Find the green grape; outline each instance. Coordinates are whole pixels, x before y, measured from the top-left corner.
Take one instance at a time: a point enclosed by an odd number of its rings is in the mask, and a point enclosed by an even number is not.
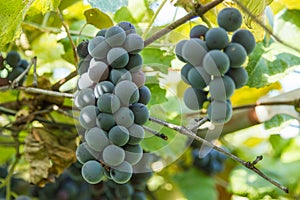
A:
[[[115,47],[122,46],[124,43],[126,38],[126,34],[124,30],[120,27],[118,26],[111,26],[105,33],[105,37],[107,42],[111,47]]]
[[[110,174],[112,178],[113,181],[119,184],[124,184],[128,182],[132,176],[133,171],[132,167],[128,162],[124,161],[123,163],[118,166],[111,169]]]
[[[239,10],[235,8],[231,7],[229,8],[225,8],[220,11],[217,17],[217,21],[219,26],[225,29],[226,31],[231,32],[235,31],[236,30],[241,27],[242,21],[242,16]]]
[[[134,25],[129,22],[125,21],[123,22],[121,22],[116,25],[120,26],[126,33],[127,34],[136,33],[136,31]]]
[[[98,113],[99,115],[99,110],[96,106],[90,105],[83,108],[80,113],[79,120],[80,124],[83,128],[88,129],[95,127],[96,127],[96,120]]]
[[[82,59],[89,55],[88,47],[89,41],[87,40],[85,40],[81,42],[77,47],[77,52],[78,56]]]
[[[192,67],[188,72],[187,76],[187,80],[190,84],[193,87],[199,89],[203,89],[207,86],[210,81],[210,75],[206,73],[206,71],[202,68],[204,67]]]
[[[186,106],[190,109],[195,110],[200,110],[202,107],[203,103],[207,100],[207,96],[205,92],[204,91],[200,89],[197,89],[190,87],[184,92],[184,102]]]
[[[189,63],[187,63],[182,67],[181,72],[181,78],[185,83],[190,84],[190,82],[188,80],[188,72],[194,67]]]
[[[11,81],[15,80],[18,76],[24,72],[24,69],[20,67],[14,67],[16,68],[12,68],[14,69],[9,73],[7,78]]]
[[[131,199],[132,200],[146,200],[147,199],[145,193],[141,191],[135,191],[132,196]]]
[[[134,105],[133,103],[131,107],[130,105],[130,108],[132,111],[134,115],[134,123],[141,125],[145,124],[148,121],[149,117],[149,113],[148,109],[144,104],[140,103],[134,103]]]
[[[106,34],[107,29],[102,29],[98,31],[96,35],[96,36],[100,36],[105,37],[105,32]]]
[[[132,72],[136,72],[142,69],[143,60],[141,55],[139,54],[133,54],[129,55],[129,61],[127,65],[125,67],[128,71]]]
[[[232,42],[234,43],[238,43],[242,45],[245,49],[247,53],[248,54],[252,53],[255,47],[256,43],[255,39],[252,33],[248,30],[244,29],[240,29],[233,34],[232,38]]]
[[[141,146],[139,144],[135,145],[130,145],[128,144],[124,146],[125,154],[125,160],[131,164],[132,165],[134,165],[138,163],[142,158],[143,154],[143,150]]]
[[[132,185],[128,183],[124,183],[126,184],[121,184],[116,186],[115,189],[115,193],[118,198],[123,199],[127,199],[131,197],[134,191]]]
[[[128,130],[130,135],[129,139],[128,144],[133,145],[139,144],[143,139],[145,135],[145,131],[144,131],[143,127],[137,124],[134,124],[128,128]]]
[[[109,45],[106,41],[104,37],[100,36],[96,36],[96,37],[89,41],[88,48],[89,54],[96,59],[102,59],[106,57],[108,52],[109,51],[111,47]]]
[[[131,72],[132,79],[132,83],[133,81],[139,89],[141,87],[145,84],[146,78],[144,72],[141,70],[140,70],[136,72]]]
[[[6,57],[6,61],[8,65],[9,64],[12,68],[17,67],[18,64],[21,59],[20,54],[16,51],[12,51],[8,52],[8,53]]]
[[[88,56],[81,60],[80,61],[78,65],[78,73],[80,76],[84,73],[88,72],[88,69],[90,65],[90,61],[92,60],[92,56],[90,55],[88,55]]]
[[[132,111],[127,107],[122,107],[115,113],[114,114],[114,118],[117,125],[120,125],[125,127],[128,128],[134,123],[134,115]]]
[[[113,83],[109,81],[104,81],[97,83],[94,89],[94,94],[96,98],[98,98],[102,95],[106,93],[112,93],[115,87]]]
[[[97,82],[106,80],[108,78],[109,74],[109,68],[105,63],[100,61],[95,61],[93,58],[90,63],[90,68],[89,66],[88,72],[89,76],[92,81],[97,83]]]
[[[146,86],[143,86],[139,88],[139,94],[140,98],[139,98],[138,102],[143,104],[146,105],[150,102],[151,97],[151,93],[150,89]]]
[[[109,64],[112,68],[119,68],[117,69],[123,68],[127,65],[129,60],[129,56],[126,50],[122,48],[118,47],[114,48],[113,48],[108,52],[107,56],[107,60]]]
[[[96,161],[92,160],[91,161],[87,161],[84,165],[83,163],[81,174],[82,172],[82,178],[83,176],[84,180],[90,184],[96,184],[102,181],[104,177],[104,169],[100,163]]]
[[[94,82],[90,79],[89,74],[87,71],[86,73],[84,73],[79,77],[78,82],[77,84],[79,89],[81,90],[87,88],[89,88],[93,86]]]
[[[112,114],[106,113],[101,113],[97,116],[97,120],[96,122],[98,126],[99,127],[104,130],[107,131],[108,131],[116,124],[114,118]]]
[[[230,43],[226,48],[224,51],[225,53],[228,57],[230,61],[230,67],[235,68],[237,68],[241,66],[245,61],[247,57],[247,53],[243,46],[237,43]]]
[[[127,106],[130,104],[138,102],[139,98],[139,92],[138,88],[135,83],[132,82],[127,80],[126,80],[119,82],[116,86],[114,90],[114,94],[119,98],[122,105]]]
[[[240,67],[241,68],[230,68],[228,72],[225,74],[228,76],[234,81],[235,87],[237,89],[242,87],[247,83],[248,79],[248,74],[246,70],[244,68]]]
[[[190,63],[194,66],[202,66],[202,61],[207,52],[207,48],[205,42],[202,40],[197,38],[193,38],[186,42],[185,42],[182,48],[182,56],[186,61]]]
[[[178,59],[183,62],[187,62],[186,61],[183,57],[182,51],[183,45],[189,40],[182,40],[176,44],[175,50],[175,54]]]
[[[121,81],[126,80],[132,81],[132,77],[130,72],[128,70],[124,69],[112,69],[110,73],[110,75],[109,79],[112,83],[116,85],[117,83]]]
[[[126,144],[129,140],[129,133],[128,129],[122,126],[121,126],[118,125],[111,128],[108,134],[108,139],[109,137],[110,142],[118,146],[122,146]]]
[[[108,146],[103,150],[103,160],[108,166],[112,166],[112,167],[120,165],[124,160],[125,158],[125,151],[121,148],[115,145],[112,144]]]
[[[85,135],[85,139],[89,147],[90,147],[94,150],[99,152],[103,150],[105,147],[109,145],[109,140],[107,136],[107,133],[103,130],[97,127],[94,127],[87,131]]]
[[[219,50],[212,50],[204,57],[203,62],[203,66],[205,70],[208,74],[216,76],[220,76],[226,73],[228,70],[230,66],[230,61],[227,55],[221,51]]]
[[[212,123],[219,124],[223,124],[229,121],[232,115],[232,108],[230,103],[226,101],[212,101],[210,105],[208,107],[207,114],[208,112],[208,117]]]
[[[93,90],[90,88],[86,88],[82,90],[81,90],[76,94],[75,98],[77,98],[77,102],[80,109],[81,107],[81,109],[89,105],[95,105],[95,98]]]
[[[211,81],[209,85],[210,94],[212,99],[215,100],[225,101],[225,100],[230,98],[234,92],[235,88],[235,85],[233,81],[229,76],[226,75],[222,77],[215,77],[214,80]]]
[[[106,93],[102,95],[101,95],[97,101],[97,105],[99,109],[101,112],[110,113],[115,113],[120,107],[120,102],[119,98],[115,95],[110,93]]]
[[[195,38],[204,39],[206,33],[209,29],[206,26],[202,25],[197,25],[193,27],[190,31],[190,38]]]
[[[24,70],[27,69],[27,68],[29,64],[27,60],[21,59],[18,64],[17,67],[23,68]]]
[[[207,31],[206,36],[205,34],[206,43],[207,47],[212,50],[213,49],[224,49],[228,44],[229,39],[226,31],[222,28],[216,27],[218,28],[213,28]]]
[[[90,160],[94,160],[95,158],[92,154],[91,149],[89,149],[88,145],[85,141],[84,143],[82,143],[77,147],[76,152],[76,157],[78,161],[82,164],[83,164]]]
[[[144,47],[144,42],[141,36],[135,33],[130,33],[132,34],[128,34],[124,44],[124,48],[126,49],[128,53],[132,54],[136,54],[140,52]]]

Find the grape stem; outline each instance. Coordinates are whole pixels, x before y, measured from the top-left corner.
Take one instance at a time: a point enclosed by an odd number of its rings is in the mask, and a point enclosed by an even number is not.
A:
[[[214,149],[241,164],[245,167],[254,172],[269,182],[283,191],[287,193],[289,192],[288,188],[282,185],[276,181],[270,178],[262,172],[262,171],[255,167],[255,165],[258,161],[262,160],[262,156],[258,156],[255,161],[251,162],[247,161],[245,161],[225,150],[198,136],[193,132],[187,128],[183,126],[176,125],[150,116],[149,120],[153,122],[174,130],[181,134],[186,135],[186,136],[199,142]]]
[[[154,130],[146,126],[143,126],[143,129],[148,132],[164,140],[168,140],[168,136],[167,136],[164,134]]]

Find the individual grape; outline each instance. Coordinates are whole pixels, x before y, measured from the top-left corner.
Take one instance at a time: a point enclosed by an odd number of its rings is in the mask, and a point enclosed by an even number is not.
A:
[[[99,127],[104,130],[107,131],[108,131],[116,124],[114,118],[112,114],[106,113],[101,113],[97,116],[97,120],[96,122],[98,126]]]
[[[247,53],[243,46],[237,43],[230,43],[226,48],[224,51],[225,53],[228,57],[230,61],[230,67],[235,68],[240,67],[245,61],[247,57]]]
[[[91,150],[92,149],[89,149],[88,145],[85,141],[84,143],[82,143],[77,147],[76,152],[76,157],[78,161],[82,164],[83,164],[90,160],[94,160],[96,158],[92,155]]]
[[[178,59],[183,62],[187,62],[186,61],[183,57],[182,51],[183,45],[189,40],[182,40],[176,44],[175,50],[175,54]]]
[[[148,121],[149,117],[149,112],[147,108],[144,104],[140,103],[134,103],[130,108],[132,111],[134,115],[134,123],[141,125],[145,124]]]
[[[101,129],[97,127],[95,127],[87,131],[85,135],[85,139],[89,147],[90,147],[94,150],[99,152],[103,150],[105,147],[109,145],[109,140],[107,136],[107,133]]]
[[[127,107],[122,107],[115,113],[114,114],[114,118],[117,125],[120,125],[125,127],[128,128],[134,123],[134,115],[132,111]]]
[[[119,68],[117,69],[123,68],[128,64],[129,60],[129,56],[126,50],[122,48],[118,47],[114,48],[113,48],[108,52],[107,56],[107,60],[109,64],[112,68]]]
[[[204,57],[203,62],[203,66],[205,70],[208,74],[216,76],[220,76],[226,73],[228,70],[230,66],[230,61],[227,55],[224,53],[218,50],[212,50],[208,52],[208,54]]]
[[[78,56],[82,59],[89,55],[88,47],[89,41],[87,40],[85,40],[81,42],[77,47],[77,52]]]
[[[217,19],[218,25],[226,30],[226,31],[231,32],[235,31],[236,30],[241,27],[242,21],[242,16],[239,10],[235,8],[231,7],[229,8],[225,8],[221,10],[218,14]]]
[[[210,81],[210,75],[206,73],[206,71],[201,67],[193,67],[188,71],[187,78],[187,79],[191,86],[198,89],[203,89],[207,86]]]
[[[24,72],[24,69],[20,67],[14,67],[16,68],[12,68],[14,69],[9,73],[7,78],[11,81],[15,80],[16,78]]]
[[[130,72],[128,70],[124,69],[112,69],[110,73],[110,75],[109,79],[112,83],[116,85],[117,83],[121,81],[126,80],[132,81],[132,77]]]
[[[9,64],[12,68],[17,67],[18,64],[21,59],[20,54],[16,51],[12,51],[8,52],[8,53],[6,57],[6,61],[8,65]]]
[[[94,82],[90,79],[89,74],[88,72],[84,73],[83,73],[78,80],[78,87],[80,90],[91,87],[93,86]]]
[[[118,166],[111,169],[110,174],[112,178],[113,181],[119,184],[124,184],[128,182],[132,176],[133,171],[132,167],[128,162],[124,161],[123,163]]]
[[[248,55],[253,52],[254,49],[256,44],[255,39],[252,33],[248,30],[244,29],[240,29],[233,34],[232,38],[232,42],[234,43],[238,43],[242,45],[245,49]]]
[[[188,72],[194,67],[189,63],[187,63],[182,67],[181,72],[181,78],[185,83],[190,84],[190,82],[188,80]]]
[[[204,91],[200,89],[197,89],[190,87],[184,92],[184,102],[187,107],[193,110],[200,110],[202,107],[203,103],[207,100],[207,96]]]
[[[125,67],[128,71],[132,72],[136,72],[142,69],[143,60],[140,54],[132,54],[130,55],[129,56],[129,61],[127,65]]]
[[[132,83],[133,81],[137,86],[138,88],[142,87],[145,83],[146,79],[144,72],[141,70],[140,70],[136,72],[131,72],[132,79]]]
[[[96,98],[98,98],[102,95],[106,93],[112,93],[115,87],[113,83],[109,81],[104,81],[97,83],[94,89],[94,94]]]
[[[89,76],[92,81],[97,83],[97,82],[106,80],[108,78],[109,74],[109,69],[107,65],[103,62],[99,61],[94,61],[94,59],[92,59],[88,71]]]
[[[21,59],[18,64],[17,67],[23,68],[24,70],[27,69],[27,68],[29,64],[27,60],[23,59]]]
[[[89,105],[95,105],[95,98],[93,90],[90,88],[85,88],[81,90],[76,94],[75,98],[77,98],[77,103],[80,109],[81,107],[81,109]]]
[[[226,75],[222,77],[215,77],[214,80],[211,81],[209,85],[210,94],[212,99],[215,100],[225,101],[225,100],[230,98],[234,92],[235,88],[235,85],[233,81],[229,76]]]
[[[82,175],[85,181],[89,183],[90,184],[96,184],[102,181],[104,177],[104,169],[100,163],[94,160],[93,160],[86,162],[82,167]]]
[[[197,25],[193,27],[190,31],[190,38],[195,38],[204,39],[206,33],[209,29],[206,26],[202,25]]]
[[[125,80],[120,82],[115,86],[114,93],[120,100],[121,104],[127,106],[130,104],[138,102],[139,98],[139,92],[138,88],[135,83],[132,82],[127,80]]]
[[[96,36],[100,36],[105,37],[105,32],[106,34],[107,29],[102,29],[98,31],[96,35]]]
[[[81,60],[78,65],[78,73],[80,76],[84,73],[88,72],[88,69],[90,65],[90,60],[91,62],[92,57],[93,56],[89,55],[88,56]]]
[[[212,101],[207,110],[208,117],[212,123],[219,124],[223,124],[229,121],[232,115],[232,109],[231,104],[226,101]]]
[[[207,52],[207,48],[205,43],[203,40],[195,38],[193,38],[186,42],[185,42],[182,48],[182,56],[184,59],[185,60],[190,63],[194,66],[202,66],[202,61]]]
[[[223,49],[228,45],[228,41],[229,39],[226,31],[222,28],[216,27],[218,28],[213,28],[207,31],[206,35],[205,36],[206,44],[208,48],[212,50],[213,49]]]
[[[151,98],[151,93],[150,89],[147,86],[143,86],[139,88],[139,93],[140,97],[138,101],[138,102],[143,104],[146,105],[148,104]]]
[[[133,145],[139,144],[143,139],[145,135],[145,131],[144,131],[143,127],[137,124],[134,124],[128,128],[128,130],[130,135],[129,139],[128,144]]]
[[[128,53],[132,54],[136,54],[140,52],[144,47],[144,42],[141,36],[135,33],[131,33],[133,34],[128,34],[124,44],[124,48],[126,49]]]
[[[108,52],[109,51],[111,47],[109,45],[106,41],[104,37],[100,36],[96,36],[96,37],[89,41],[88,48],[89,54],[96,59],[102,59],[106,57]]]
[[[132,200],[146,200],[147,199],[145,193],[141,191],[135,191],[132,196],[131,199]]]
[[[101,95],[97,101],[97,105],[99,109],[101,112],[110,113],[115,113],[120,107],[120,101],[118,97],[116,95],[108,93],[104,93],[106,94]]]
[[[248,79],[248,74],[246,70],[244,68],[240,67],[241,68],[230,68],[228,72],[225,74],[228,76],[232,79],[235,85],[236,90],[237,89],[242,87],[247,83]]]
[[[95,106],[90,105],[83,108],[80,113],[79,120],[80,124],[83,128],[88,129],[92,128],[96,126],[96,120],[97,116],[99,113],[99,109]]]
[[[136,31],[134,25],[129,22],[123,21],[125,22],[121,22],[116,25],[120,26],[126,33],[127,34],[136,33]]]
[[[132,184],[126,183],[125,184],[117,185],[117,187],[115,187],[115,193],[118,198],[123,199],[127,199],[131,197],[134,191],[132,186],[130,185]]]
[[[112,143],[118,146],[122,146],[126,144],[129,140],[129,133],[128,129],[122,126],[121,126],[118,125],[111,128],[108,134],[108,137],[111,142]]]
[[[21,195],[19,196],[14,200],[32,200],[29,196]]]
[[[143,154],[143,150],[141,146],[139,144],[135,145],[130,145],[128,144],[124,146],[125,154],[125,160],[131,164],[132,165],[134,165],[138,163],[142,158]]]
[[[124,161],[125,157],[125,151],[121,148],[115,145],[112,144],[108,146],[103,150],[103,161],[109,166],[110,166],[114,167],[119,165]]]
[[[105,37],[108,44],[112,47],[122,46],[124,43],[126,38],[126,34],[125,32],[121,27],[117,26],[111,26],[105,33]]]

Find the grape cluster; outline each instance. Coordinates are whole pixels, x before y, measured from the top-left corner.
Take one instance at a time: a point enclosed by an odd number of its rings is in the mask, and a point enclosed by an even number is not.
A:
[[[28,66],[29,64],[26,59],[21,59],[21,58],[20,54],[16,51],[12,51],[8,52],[5,59],[4,60],[1,54],[1,60],[2,60],[0,64],[0,70],[2,71],[6,71],[6,77],[2,77],[5,78],[6,78],[11,81],[15,80],[21,73],[23,73]],[[25,81],[25,77],[22,79],[21,79],[19,83],[21,84]]]
[[[246,84],[248,79],[248,75],[246,70],[242,66],[248,56],[255,48],[255,39],[251,32],[245,29],[239,29],[242,23],[242,16],[238,9],[232,8],[224,8],[218,15],[217,19],[219,27],[209,29],[203,25],[197,25],[192,28],[190,32],[190,40],[182,40],[176,45],[175,52],[178,59],[186,63],[181,70],[181,77],[184,82],[191,86],[184,92],[184,102],[189,109],[198,110],[203,107],[203,103],[209,99],[211,102],[207,108],[208,117],[212,123],[219,124],[226,123],[231,118],[232,112],[232,107],[229,99],[236,89],[240,88]],[[229,42],[228,32],[234,32]]]
[[[224,167],[224,162],[226,161],[227,157],[221,153],[213,149],[204,157],[202,158],[199,157],[200,153],[200,150],[198,149],[193,149],[192,153],[193,161],[193,165],[197,168],[209,175],[213,175],[222,171],[223,171]]]
[[[74,100],[76,107],[80,109],[79,121],[81,126],[86,130],[83,138],[83,142],[78,147],[76,153],[78,161],[82,163],[82,176],[89,184],[96,184],[105,178],[112,179],[116,184],[124,184],[128,182],[132,176],[133,168],[141,159],[143,155],[143,150],[140,144],[145,134],[142,125],[146,123],[149,117],[149,113],[146,105],[150,100],[151,94],[149,89],[144,85],[145,81],[145,76],[142,70],[143,59],[139,53],[144,47],[144,41],[136,32],[135,28],[130,22],[122,22],[107,29],[100,30],[94,38],[89,41],[84,41],[78,45],[77,52],[81,59],[78,71],[80,77],[78,81],[78,90]]]

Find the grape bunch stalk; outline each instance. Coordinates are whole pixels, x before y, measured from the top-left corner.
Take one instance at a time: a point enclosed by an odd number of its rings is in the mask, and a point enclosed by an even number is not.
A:
[[[175,48],[175,53],[178,59],[186,64],[182,67],[181,72],[182,80],[190,86],[184,93],[184,102],[189,109],[196,110],[203,108],[204,103],[209,100],[210,104],[208,105],[207,112],[209,120],[215,124],[223,124],[229,121],[232,115],[232,107],[230,99],[236,89],[243,87],[248,82],[248,74],[244,67],[242,67],[246,60],[248,55],[254,50],[256,43],[253,34],[248,30],[244,29],[240,29],[242,22],[242,16],[239,10],[230,7],[222,10],[218,13],[217,20],[219,27],[212,28],[210,29],[203,25],[197,25],[192,28],[190,32],[190,39],[180,41]],[[229,36],[227,32],[233,32],[230,42]]]
[[[78,45],[77,50],[80,60],[78,72],[80,76],[78,80],[78,91],[75,96],[74,101],[75,106],[80,109],[79,121],[81,126],[85,129],[82,142],[78,147],[76,151],[76,155],[79,162],[83,164],[81,172],[84,179],[91,184],[96,184],[107,179],[111,180],[117,184],[126,184],[131,178],[134,171],[134,167],[140,162],[143,156],[143,150],[140,144],[144,137],[145,133],[142,125],[148,121],[149,116],[149,112],[146,106],[150,100],[151,94],[149,88],[145,86],[145,76],[142,70],[142,66],[143,60],[139,53],[144,47],[144,41],[136,32],[135,28],[130,22],[120,22],[120,23],[107,29],[100,30],[94,38],[89,41],[84,41]]]

